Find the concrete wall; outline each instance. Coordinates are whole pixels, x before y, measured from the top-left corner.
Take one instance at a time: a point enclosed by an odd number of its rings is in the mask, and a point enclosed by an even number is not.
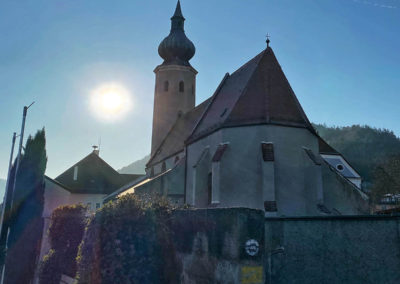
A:
[[[180,269],[179,273],[182,284],[207,283],[236,283],[259,284],[264,283],[265,277],[263,252],[264,244],[264,213],[258,210],[246,209],[205,209],[199,210],[179,211],[175,213],[172,219],[172,229],[174,233],[174,245]]]
[[[207,176],[213,168],[211,160],[217,148],[220,143],[229,143],[228,147],[222,157],[219,167],[219,204],[212,204],[213,207],[246,207],[258,209],[264,209],[264,201],[272,201],[277,203],[277,216],[312,216],[326,214],[318,209],[326,201],[331,208],[341,207],[343,214],[354,214],[367,213],[366,207],[368,203],[365,199],[354,197],[361,194],[358,190],[337,180],[336,173],[329,170],[322,175],[322,160],[319,154],[318,138],[307,129],[269,125],[253,126],[222,129],[188,146],[186,185],[186,201],[190,204],[202,208],[210,206],[206,201],[210,199],[207,187]],[[275,160],[267,167],[263,165],[261,142],[273,142]],[[317,164],[306,154],[304,148],[311,150],[321,163]],[[209,149],[209,155],[199,162],[205,149]],[[275,192],[270,193],[265,189],[266,184]],[[353,199],[350,203],[343,200],[349,196]],[[266,200],[268,196],[273,196],[276,200]],[[344,191],[344,194],[336,194],[335,191]],[[338,189],[346,187],[346,190]]]
[[[400,217],[359,216],[334,217],[284,218],[268,218],[265,222],[265,233],[266,283],[300,283],[304,284],[311,283],[322,283],[326,284],[335,283],[361,283],[365,284],[374,283],[399,283],[400,275]]]
[[[324,203],[329,210],[333,211],[337,210],[340,214],[345,215],[353,215],[366,214],[371,212],[369,205],[369,201],[367,195],[361,192],[359,188],[355,185],[346,179],[341,176],[334,168],[330,166],[326,163],[322,163],[322,173],[324,192]]]
[[[175,167],[156,177],[146,183],[135,188],[135,193],[138,194],[161,194],[168,197],[173,204],[182,205],[184,202],[184,187],[185,165],[185,160],[181,159]]]
[[[322,217],[264,218],[264,212],[260,210],[237,208],[224,209],[201,209],[175,212],[172,218],[172,229],[174,233],[174,245],[179,264],[182,283],[266,283],[277,284],[290,283],[313,284],[360,283],[364,284],[381,283],[390,284],[399,283],[400,275],[400,217],[362,216],[334,216]],[[246,244],[250,240],[256,240],[259,250],[255,255],[250,255]]]

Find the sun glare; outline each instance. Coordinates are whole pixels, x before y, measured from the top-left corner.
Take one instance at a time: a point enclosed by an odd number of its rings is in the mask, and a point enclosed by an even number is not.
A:
[[[91,106],[92,110],[97,117],[101,119],[109,121],[113,121],[124,117],[128,112],[131,108],[131,97],[127,89],[121,85],[114,83],[110,83],[102,85],[93,91],[91,95]]]

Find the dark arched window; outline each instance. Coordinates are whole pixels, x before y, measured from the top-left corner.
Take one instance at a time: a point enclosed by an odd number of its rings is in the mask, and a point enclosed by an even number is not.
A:
[[[164,83],[164,91],[167,92],[168,92],[169,87],[169,83],[170,82],[166,81]]]
[[[182,80],[179,84],[179,92],[184,92],[184,83]]]

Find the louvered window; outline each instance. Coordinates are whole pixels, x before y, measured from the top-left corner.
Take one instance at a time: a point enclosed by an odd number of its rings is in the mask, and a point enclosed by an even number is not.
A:
[[[274,161],[274,150],[273,143],[262,142],[261,145],[263,160],[266,161]]]

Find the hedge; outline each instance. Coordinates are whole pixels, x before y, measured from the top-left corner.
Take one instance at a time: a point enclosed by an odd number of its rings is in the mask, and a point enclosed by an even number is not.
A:
[[[52,213],[49,231],[49,238],[51,249],[47,255],[43,259],[40,266],[40,283],[60,283],[61,275],[64,274],[74,278],[77,269],[76,260],[79,244],[81,243],[86,223],[86,218],[87,208],[82,205],[73,205],[71,206],[63,206],[58,208]]]
[[[165,198],[153,196],[137,196],[129,193],[116,201],[107,203],[89,222],[83,241],[80,247],[77,259],[78,263],[78,270],[77,277],[78,283],[155,283],[174,283],[178,282],[180,268],[177,260],[169,226],[171,213],[174,209]]]

